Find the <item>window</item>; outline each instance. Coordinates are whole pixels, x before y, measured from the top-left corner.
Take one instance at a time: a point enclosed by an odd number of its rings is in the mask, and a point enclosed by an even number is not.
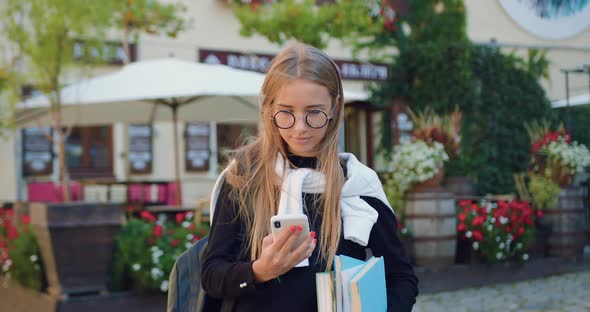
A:
[[[210,156],[209,141],[209,137],[210,133],[209,128],[209,124],[205,123],[187,123],[185,131],[185,161],[186,171],[192,172],[205,171],[209,170],[209,160]]]
[[[109,177],[113,177],[113,157],[112,126],[96,126],[92,127],[74,127],[67,139],[65,148],[66,150],[66,161],[71,177],[76,178]]]

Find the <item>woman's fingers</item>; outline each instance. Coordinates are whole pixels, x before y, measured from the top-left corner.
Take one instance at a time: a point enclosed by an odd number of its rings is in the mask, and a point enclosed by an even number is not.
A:
[[[288,257],[291,252],[292,252],[295,247],[296,249],[295,243],[298,239],[301,234],[301,227],[293,227],[288,230],[292,232],[291,235],[280,248],[279,253],[280,257],[284,258]]]

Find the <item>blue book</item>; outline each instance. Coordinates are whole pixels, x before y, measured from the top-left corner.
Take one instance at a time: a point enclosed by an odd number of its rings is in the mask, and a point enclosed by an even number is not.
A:
[[[343,255],[336,255],[334,261],[334,277],[335,299],[336,303],[335,308],[335,312],[350,312],[350,298],[349,283],[354,274],[364,266],[365,262],[354,258]]]
[[[361,269],[356,272],[350,281],[351,312],[383,312],[387,311],[387,296],[385,276],[384,259],[381,257],[371,257]]]

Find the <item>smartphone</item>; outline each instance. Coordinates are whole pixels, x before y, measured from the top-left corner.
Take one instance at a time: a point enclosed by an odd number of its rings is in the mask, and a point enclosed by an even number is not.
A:
[[[291,214],[287,215],[278,215],[272,216],[270,220],[273,237],[275,240],[282,231],[288,231],[291,226],[301,226],[302,230],[299,234],[295,243],[292,249],[295,249],[301,245],[310,236],[309,224],[307,215],[303,214]]]

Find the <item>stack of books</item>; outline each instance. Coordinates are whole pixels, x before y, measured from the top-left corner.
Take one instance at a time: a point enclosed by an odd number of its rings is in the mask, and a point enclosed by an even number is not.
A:
[[[378,312],[387,310],[387,298],[385,276],[384,261],[382,257],[372,257],[368,260],[364,261],[342,255],[337,255],[334,260],[334,271],[316,273],[316,284],[318,312]]]

